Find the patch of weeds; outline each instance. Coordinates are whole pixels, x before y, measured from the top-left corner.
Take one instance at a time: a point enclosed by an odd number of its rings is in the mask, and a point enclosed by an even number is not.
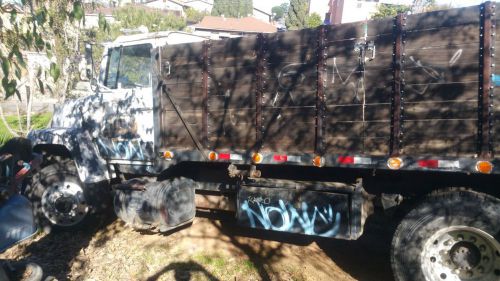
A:
[[[31,125],[32,129],[41,129],[46,127],[49,123],[52,117],[52,113],[43,113],[39,114],[33,114],[31,117]],[[13,137],[9,132],[5,126],[4,122],[0,120],[0,147],[6,142]],[[20,130],[19,125],[19,120],[18,116],[5,116],[6,121],[11,128],[16,131],[16,132]],[[21,124],[25,130],[27,120],[26,116],[21,116]]]

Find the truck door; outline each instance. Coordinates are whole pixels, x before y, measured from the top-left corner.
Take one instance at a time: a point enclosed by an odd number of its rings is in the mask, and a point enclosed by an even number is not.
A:
[[[154,157],[153,119],[152,76],[151,44],[141,44],[129,46],[120,46],[109,49],[106,69],[102,82],[106,89],[101,92],[101,104],[104,108],[104,113],[97,143],[100,152],[110,163],[139,165],[150,164]]]

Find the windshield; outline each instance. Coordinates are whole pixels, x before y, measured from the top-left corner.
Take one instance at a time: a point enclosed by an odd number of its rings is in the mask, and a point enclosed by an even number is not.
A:
[[[112,49],[109,57],[109,61],[107,69],[106,78],[104,82],[105,86],[111,89],[124,88],[149,87],[151,83],[151,58],[150,51],[152,47],[150,43],[141,45],[118,47]]]

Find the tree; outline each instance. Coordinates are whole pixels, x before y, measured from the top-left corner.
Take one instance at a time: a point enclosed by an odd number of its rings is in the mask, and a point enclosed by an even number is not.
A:
[[[371,19],[377,19],[389,17],[393,17],[400,13],[406,13],[410,11],[411,10],[411,6],[402,5],[382,4],[378,4],[376,12],[372,15]]]
[[[239,18],[248,16],[253,14],[253,0],[214,0],[214,2],[211,14],[213,16],[220,16],[224,15],[226,17],[232,17]]]
[[[26,104],[26,118],[22,118],[18,112],[18,119],[27,120],[24,128],[19,121],[19,130],[12,129],[6,121],[4,114],[0,107],[0,118],[11,135],[16,136],[24,134],[31,129],[31,102],[36,89],[44,95],[48,80],[55,84],[63,73],[60,66],[63,57],[68,54],[59,48],[60,39],[71,45],[78,41],[78,37],[74,41],[68,33],[78,27],[84,19],[84,13],[81,1],[66,1],[60,0],[38,1],[22,0],[11,6],[0,6],[0,56],[1,66],[0,77],[2,81],[0,91],[6,99],[15,96]],[[45,69],[30,66],[29,72],[24,53],[26,51],[45,52],[49,58],[53,58],[49,68]],[[30,87],[23,94],[20,90],[22,83],[26,83]],[[8,24],[4,24],[4,19],[8,16]]]
[[[400,13],[404,13],[411,12],[412,14],[432,11],[437,10],[443,8],[443,6],[437,5],[435,0],[413,0],[412,5],[409,6],[405,5],[380,4],[378,4],[376,13],[372,15],[372,19],[379,18],[393,17]]]
[[[288,10],[288,6],[289,7],[288,3],[282,3],[281,5],[272,7],[271,11],[274,16],[274,20],[278,20],[284,17]]]
[[[202,20],[204,16],[208,15],[208,13],[206,12],[201,12],[197,10],[192,8],[189,8],[185,10],[186,17],[186,21],[189,23],[198,23]]]
[[[301,29],[306,27],[307,14],[308,10],[308,0],[290,0],[290,6],[288,10],[286,19],[285,23],[288,29],[293,30]]]
[[[143,26],[147,27],[150,32],[154,32],[170,30],[182,30],[186,25],[185,20],[181,17],[177,16],[172,13],[165,13],[155,10],[136,7],[138,6],[124,6],[113,13],[114,16],[121,28],[128,29],[134,29]]]
[[[307,16],[306,22],[306,26],[309,28],[314,28],[320,26],[323,22],[320,16],[316,13],[312,13],[311,15]]]

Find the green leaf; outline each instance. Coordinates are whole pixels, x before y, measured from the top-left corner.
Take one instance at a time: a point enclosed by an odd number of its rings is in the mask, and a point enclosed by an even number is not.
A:
[[[2,86],[4,89],[5,93],[5,97],[6,99],[15,94],[16,90],[17,83],[15,80],[9,81],[5,76],[2,80]]]
[[[84,17],[84,10],[81,2],[79,1],[75,1],[73,4],[73,8],[72,12],[74,16],[75,19],[79,21]]]
[[[26,33],[20,36],[21,38],[28,48],[30,48],[32,46],[33,42],[33,37],[32,33],[28,30]]]
[[[15,55],[17,60],[21,65],[21,66],[26,67],[26,64],[22,55],[20,51],[18,46],[16,46],[18,45],[14,46],[12,51]]]
[[[4,77],[7,77],[9,75],[10,69],[10,63],[8,59],[4,58],[2,58],[2,69]]]
[[[14,8],[10,13],[10,22],[12,25],[15,21],[16,23],[17,13],[17,12]]]
[[[35,19],[39,25],[43,25],[46,22],[47,18],[47,11],[44,6],[43,8],[39,9],[35,14]]]
[[[60,70],[59,66],[55,63],[51,63],[49,71],[50,76],[55,80],[53,81],[57,81],[60,75]]]
[[[44,47],[45,43],[41,35],[39,34],[35,34],[35,47],[36,45],[37,49],[42,50]]]
[[[45,93],[44,85],[41,79],[37,78],[39,88],[42,94],[46,94]]]
[[[21,68],[18,63],[15,62],[13,63],[14,67],[14,73],[17,79],[20,80],[21,78]]]

